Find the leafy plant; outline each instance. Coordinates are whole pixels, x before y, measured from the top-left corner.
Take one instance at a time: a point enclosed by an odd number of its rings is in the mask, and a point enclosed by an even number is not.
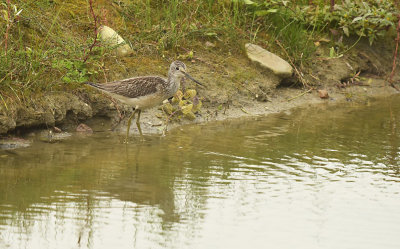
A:
[[[304,6],[296,8],[296,16],[298,16],[301,21],[308,23],[313,23],[319,27],[332,29],[346,36],[355,35],[361,37],[367,37],[371,45],[377,38],[382,37],[386,34],[390,27],[394,27],[396,19],[397,11],[394,5],[389,1],[353,1],[347,0],[340,4],[335,5],[334,11],[330,11],[330,7],[326,6],[318,7]]]
[[[170,102],[165,103],[162,107],[162,110],[170,117],[168,118],[174,117],[179,120],[183,117],[193,121],[196,117],[196,113],[200,111],[202,104],[201,100],[198,98],[196,90],[192,89],[187,89],[184,93],[179,89]]]
[[[63,82],[68,83],[77,82],[82,83],[88,81],[89,77],[88,69],[86,68],[86,64],[81,61],[82,60],[76,60],[63,59],[59,60],[54,60],[52,66],[53,68],[58,69],[65,72],[61,79],[62,79]]]

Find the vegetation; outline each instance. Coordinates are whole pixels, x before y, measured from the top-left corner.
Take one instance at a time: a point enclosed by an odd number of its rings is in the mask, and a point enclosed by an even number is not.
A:
[[[381,38],[388,35],[395,25],[398,11],[392,1],[386,0],[367,1],[351,0],[338,1],[334,8],[325,0],[303,0],[295,1],[273,0],[225,0],[221,1],[211,0],[185,1],[172,0],[167,2],[159,0],[118,1],[96,0],[0,0],[0,98],[23,99],[30,94],[44,91],[77,88],[83,81],[113,78],[112,72],[117,65],[111,49],[97,39],[97,28],[102,24],[111,26],[121,34],[135,51],[135,57],[152,57],[169,60],[179,55],[190,58],[194,49],[201,49],[206,41],[215,43],[218,49],[234,53],[240,53],[245,42],[254,42],[293,60],[294,64],[301,66],[309,61],[315,50],[315,42],[322,36],[331,36],[334,43],[340,43],[346,37],[366,38],[372,44]],[[283,47],[277,45],[278,40]]]

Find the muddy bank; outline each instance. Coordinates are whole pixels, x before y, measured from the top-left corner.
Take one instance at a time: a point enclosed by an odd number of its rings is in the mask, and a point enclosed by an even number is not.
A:
[[[196,52],[192,61],[185,61],[191,74],[205,84],[205,88],[195,86],[189,82],[184,83],[183,88],[195,88],[203,102],[203,107],[194,120],[179,119],[168,123],[168,129],[192,122],[202,122],[255,115],[262,115],[279,112],[295,107],[321,103],[337,103],[345,101],[351,102],[368,101],[370,97],[385,96],[398,93],[395,89],[389,86],[384,80],[391,69],[392,45],[383,43],[371,47],[361,42],[358,46],[339,58],[328,58],[323,56],[326,51],[321,47],[317,53],[317,58],[304,72],[313,89],[308,91],[300,86],[293,85],[294,79],[283,80],[252,62],[244,55],[219,55],[213,52],[207,51]],[[24,131],[38,127],[47,129],[57,126],[65,130],[72,130],[80,123],[99,117],[110,121],[103,129],[109,129],[119,121],[123,116],[127,116],[131,112],[130,108],[114,102],[108,97],[100,93],[83,86],[79,89],[71,92],[50,92],[31,100],[24,104],[14,103],[1,107],[0,114],[0,134],[5,134],[17,131]],[[165,120],[167,116],[159,107],[144,112],[141,118],[143,133],[160,133],[165,131]],[[126,77],[149,74],[148,68],[144,67],[142,58],[128,58],[127,67],[124,73],[116,74],[115,80]],[[156,74],[165,75],[168,67],[168,62],[157,62]],[[321,99],[318,93],[319,89],[324,89],[329,94],[329,98]],[[117,126],[116,131],[124,131],[126,119]],[[140,62],[142,67],[127,68]],[[147,59],[148,65],[154,65],[154,61]],[[132,127],[132,133],[137,132],[136,127]],[[397,73],[396,79],[400,78]]]

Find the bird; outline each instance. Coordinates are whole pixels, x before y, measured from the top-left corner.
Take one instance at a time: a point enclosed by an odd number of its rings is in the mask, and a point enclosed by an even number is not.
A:
[[[142,110],[153,107],[174,96],[180,86],[181,80],[185,77],[189,78],[197,84],[204,87],[204,85],[195,79],[186,72],[187,68],[183,62],[177,60],[171,63],[169,69],[167,79],[159,76],[142,76],[125,79],[102,84],[99,84],[91,82],[85,82],[86,84],[103,92],[125,104],[134,108],[134,110],[128,120],[126,135],[126,141],[127,141],[132,120],[137,112],[136,124],[141,136],[143,135],[140,125],[140,117]]]

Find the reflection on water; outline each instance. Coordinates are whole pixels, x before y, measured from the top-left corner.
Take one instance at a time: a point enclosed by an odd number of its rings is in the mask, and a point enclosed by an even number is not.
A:
[[[97,133],[88,137],[76,136],[55,145],[35,141],[32,147],[9,151],[0,151],[0,248],[219,248],[400,248],[400,191],[399,140],[400,96],[375,102],[370,105],[341,108],[323,107],[311,110],[247,120],[188,126],[172,132],[165,137],[148,136],[146,142],[123,145],[114,133]]]

